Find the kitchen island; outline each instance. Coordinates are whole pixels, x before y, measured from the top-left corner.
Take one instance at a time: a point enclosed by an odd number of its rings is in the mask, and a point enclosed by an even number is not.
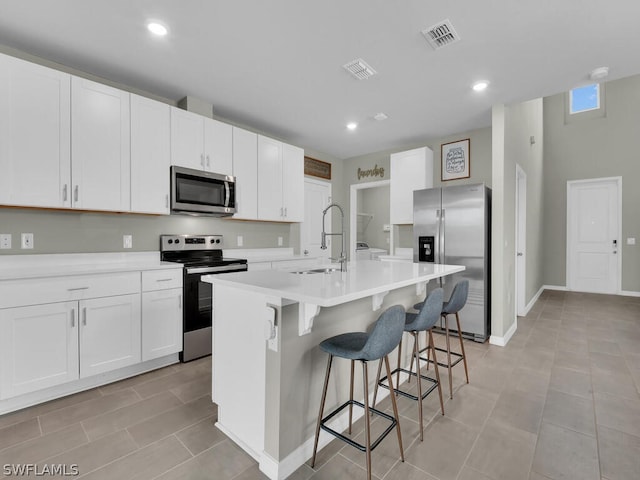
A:
[[[212,399],[218,406],[218,427],[259,462],[260,470],[273,480],[285,478],[310,458],[327,356],[317,347],[322,340],[337,334],[353,331],[367,331],[386,308],[399,304],[407,308],[424,299],[428,281],[465,270],[463,266],[366,261],[349,264],[347,272],[341,272],[338,265],[325,265],[320,268],[294,271],[268,270],[207,276],[202,279],[213,284],[213,314]],[[325,411],[330,410],[348,398],[349,362],[335,361]],[[346,422],[346,418],[337,416],[334,424],[339,431]],[[320,448],[334,437],[320,436]],[[363,398],[361,388],[355,392],[355,398]],[[375,375],[369,375],[373,384]]]

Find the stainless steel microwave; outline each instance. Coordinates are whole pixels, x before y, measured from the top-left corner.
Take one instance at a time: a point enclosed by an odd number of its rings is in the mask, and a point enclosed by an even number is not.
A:
[[[235,177],[216,173],[175,166],[171,166],[171,213],[178,213],[198,215],[231,216],[236,212],[235,187]]]

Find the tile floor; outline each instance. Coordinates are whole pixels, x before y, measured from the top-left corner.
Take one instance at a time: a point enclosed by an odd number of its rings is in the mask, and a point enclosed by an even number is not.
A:
[[[381,480],[561,480],[640,479],[640,298],[545,291],[527,317],[518,319],[518,331],[505,348],[466,342],[471,384],[465,384],[462,364],[454,369],[454,399],[447,399],[448,378],[442,374],[446,416],[440,415],[436,393],[425,399],[425,441],[417,440],[419,431],[415,402],[399,398],[406,462],[400,463],[395,435],[391,435],[373,452],[373,474]],[[216,408],[210,401],[210,358],[183,365],[177,365],[0,417],[0,466],[12,463],[77,464],[81,479],[190,479],[241,480],[264,479],[255,462],[214,427]],[[364,454],[337,440],[320,452],[315,469],[305,464],[289,478],[297,480],[365,479]],[[362,424],[357,424],[353,435],[362,438]],[[389,397],[379,404],[390,411]],[[383,423],[373,420],[373,430],[379,429]]]

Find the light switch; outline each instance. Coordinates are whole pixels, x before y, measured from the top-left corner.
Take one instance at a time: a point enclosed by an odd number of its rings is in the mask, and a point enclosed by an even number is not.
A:
[[[283,246],[283,237],[279,236],[278,239],[278,246]]]
[[[129,249],[132,248],[132,235],[123,235],[123,248]]]
[[[636,238],[634,237],[628,237],[626,240],[627,245],[635,245],[636,243]]]
[[[243,237],[242,235],[238,235],[237,238],[237,245],[238,247],[242,247],[243,245]]]

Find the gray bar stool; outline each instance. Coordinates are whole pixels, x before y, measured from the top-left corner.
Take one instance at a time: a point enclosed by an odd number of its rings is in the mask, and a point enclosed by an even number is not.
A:
[[[437,387],[438,391],[442,415],[444,411],[440,379],[437,362],[434,366],[436,379],[420,374],[420,353],[426,350],[433,351],[434,359],[436,359],[435,347],[433,342],[432,329],[440,317],[443,306],[443,288],[437,288],[431,292],[421,306],[418,314],[406,313],[404,331],[410,333],[414,338],[411,370],[401,369],[401,342],[398,349],[398,367],[385,377],[380,380],[381,370],[381,364],[379,365],[373,401],[376,399],[378,386],[389,389],[394,391],[396,395],[391,395],[392,399],[398,394],[417,401],[420,427],[420,440],[423,441],[423,415],[422,400]],[[418,396],[399,389],[399,379],[400,371],[409,374],[408,383],[413,375],[417,378]],[[419,349],[419,334],[422,330],[428,334],[428,345],[423,349]],[[422,379],[432,383],[423,394],[422,388]],[[396,376],[396,388],[394,389],[390,380],[394,372]],[[412,370],[414,358],[418,367],[415,374]],[[389,385],[384,384],[388,379]]]
[[[371,333],[359,332],[346,333],[329,338],[320,343],[319,347],[329,355],[316,430],[311,468],[315,465],[320,428],[366,453],[367,478],[371,480],[371,452],[394,428],[396,429],[401,458],[404,463],[404,454],[397,407],[395,396],[392,395],[393,417],[379,410],[368,404],[368,373],[367,362],[374,360],[384,360],[388,376],[390,376],[388,354],[396,348],[401,341],[405,319],[405,309],[401,306],[392,306],[380,315]],[[351,360],[350,393],[350,399],[342,405],[324,417],[323,416],[332,362],[334,356]],[[345,408],[349,406],[349,433],[351,433],[353,404],[364,409],[365,430],[366,444],[362,445],[329,427],[326,423]],[[363,378],[364,404],[353,399],[354,362],[357,360],[361,362],[363,370]],[[388,420],[390,424],[384,432],[372,443],[370,431],[370,413],[374,413]]]
[[[466,383],[469,383],[468,369],[462,336],[459,315],[459,311],[465,306],[468,296],[469,284],[469,280],[461,280],[455,285],[451,295],[449,301],[444,303],[441,314],[444,321],[446,342],[446,349],[438,348],[434,348],[436,350],[447,353],[447,363],[437,363],[434,350],[434,361],[429,358],[429,351],[425,361],[448,368],[448,372],[450,392],[450,398],[453,398],[452,393],[452,380],[451,369],[461,361],[463,362],[465,371]],[[459,341],[460,345],[460,352],[451,351],[450,342],[450,334],[448,320],[448,316],[455,313]],[[414,305],[414,309],[421,309],[422,302]],[[450,360],[452,356],[456,357],[454,361]]]

